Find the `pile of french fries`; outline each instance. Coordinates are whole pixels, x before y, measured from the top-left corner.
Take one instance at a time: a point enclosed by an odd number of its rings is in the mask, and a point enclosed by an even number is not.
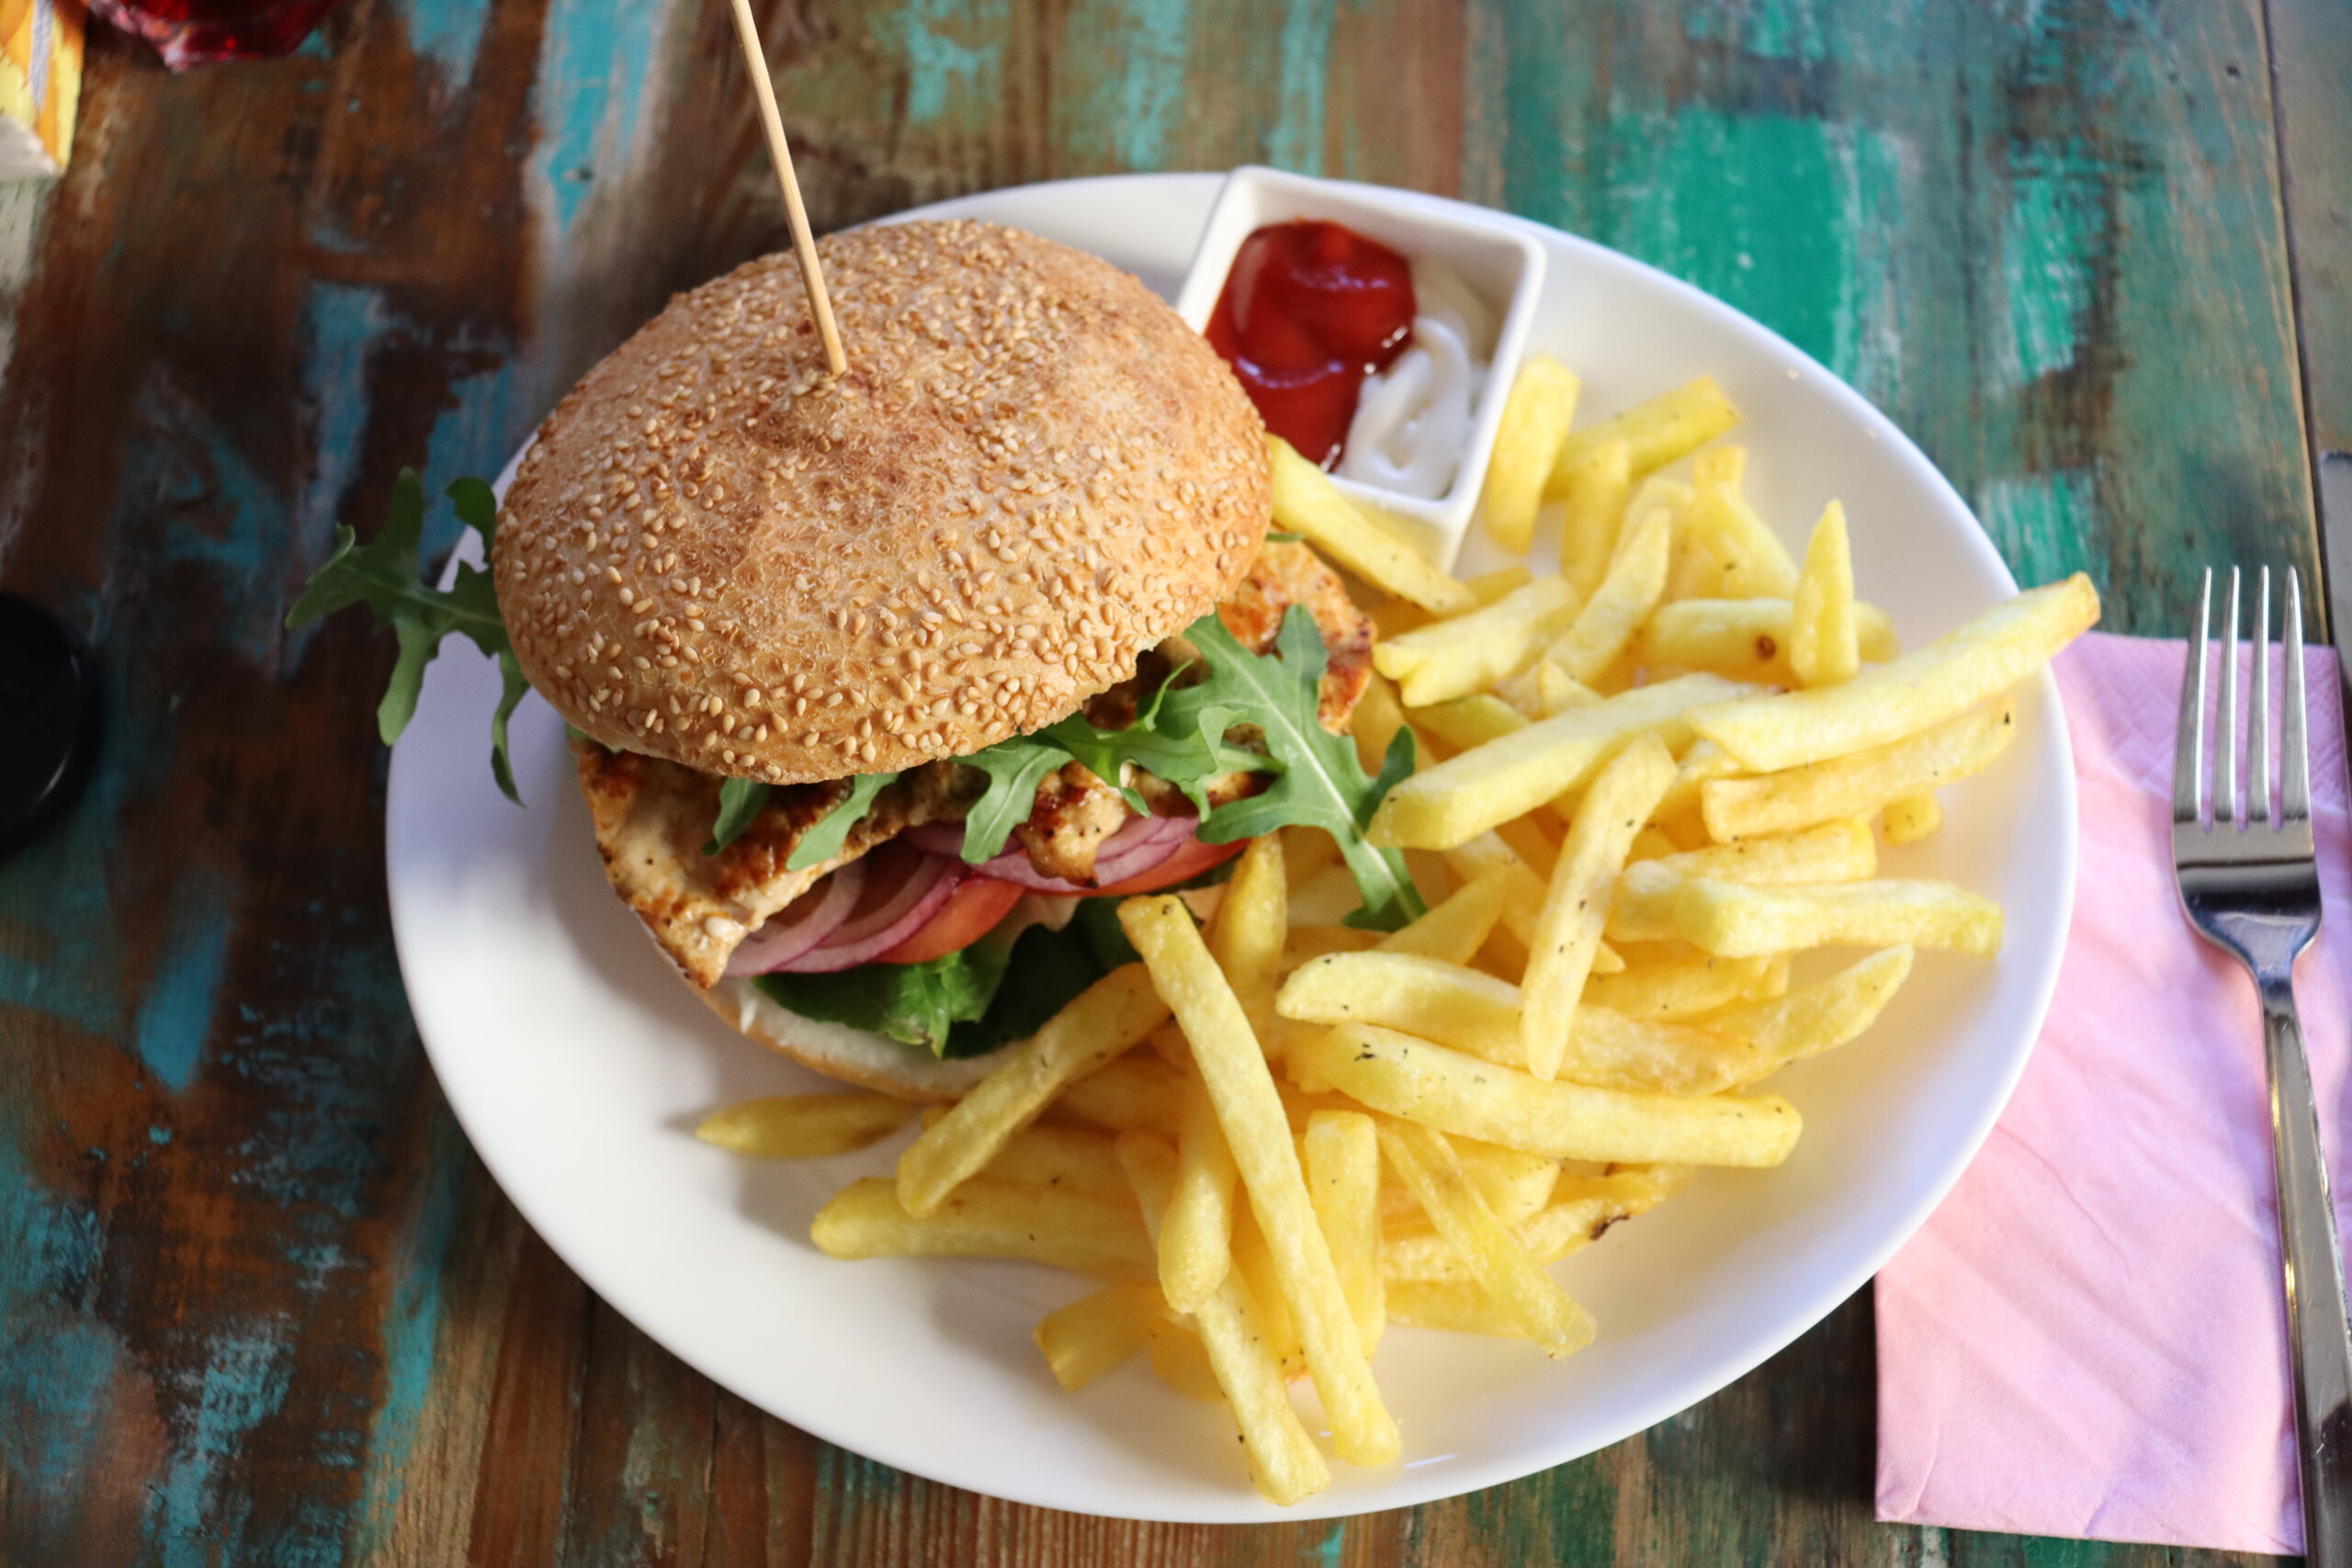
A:
[[[1073,1391],[1138,1353],[1174,1389],[1228,1406],[1257,1489],[1285,1505],[1324,1487],[1329,1471],[1290,1392],[1309,1383],[1340,1459],[1379,1466],[1401,1451],[1369,1360],[1389,1323],[1520,1338],[1557,1358],[1590,1343],[1597,1325],[1548,1270],[1615,1223],[1664,1202],[1704,1167],[1772,1167],[1789,1156],[1802,1128],[1796,1107],[1754,1087],[1780,1068],[1856,1039],[1902,986],[1921,949],[1992,959],[2003,935],[1998,906],[1951,883],[1878,877],[1878,850],[1936,831],[1939,788],[1986,768],[2016,733],[2008,691],[2098,619],[2098,595],[2082,576],[2022,595],[1912,654],[1900,653],[1888,617],[1856,597],[1843,511],[1832,503],[1794,560],[1743,495],[1744,452],[1713,443],[1739,416],[1709,378],[1574,433],[1575,377],[1539,357],[1515,381],[1484,490],[1484,522],[1498,543],[1525,554],[1547,503],[1559,505],[1562,570],[1449,578],[1282,444],[1272,443],[1275,525],[1301,535],[1382,594],[1376,681],[1352,721],[1369,767],[1408,724],[1421,761],[1367,826],[1373,842],[1414,852],[1417,874],[1452,891],[1393,934],[1294,919],[1320,880],[1343,874],[1323,833],[1292,829],[1251,842],[1204,925],[1196,895],[1130,897],[1118,915],[1141,960],[1098,981],[952,1107],[931,1109],[892,1177],[855,1181],[816,1216],[812,1239],[831,1256],[989,1256],[1055,1264],[1105,1281],[1042,1321],[1035,1338],[1055,1377]],[[913,1120],[918,1108],[863,1093],[756,1100],[713,1116],[704,1135],[747,1152],[819,1156],[865,1146]],[[1841,966],[1792,965],[1823,947],[1863,950]]]

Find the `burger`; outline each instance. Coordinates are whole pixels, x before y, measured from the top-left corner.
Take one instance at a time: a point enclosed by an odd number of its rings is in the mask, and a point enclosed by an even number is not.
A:
[[[1385,785],[1410,766],[1408,731],[1373,777],[1344,732],[1370,676],[1374,630],[1337,573],[1302,542],[1270,534],[1269,467],[1259,414],[1221,358],[1138,281],[1101,260],[1029,233],[974,221],[914,221],[829,235],[818,247],[851,364],[827,375],[799,270],[789,254],[763,257],[681,297],[588,374],[541,425],[494,517],[478,480],[450,491],[492,541],[489,573],[462,571],[451,602],[492,606],[503,638],[450,614],[425,631],[466,630],[508,666],[509,709],[526,681],[563,716],[608,880],[687,986],[744,1034],[824,1074],[910,1098],[953,1099],[1091,980],[1130,957],[1111,910],[1118,894],[1211,885],[1250,836],[1295,824],[1331,830],[1365,891],[1363,919],[1391,924],[1417,907],[1400,860],[1359,837]],[[349,531],[295,616],[364,599],[397,622],[349,569],[358,551]]]

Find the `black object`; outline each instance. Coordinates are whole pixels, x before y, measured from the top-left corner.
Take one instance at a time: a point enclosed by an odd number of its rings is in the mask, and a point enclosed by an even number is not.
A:
[[[62,814],[77,792],[94,751],[97,726],[95,671],[70,634],[52,615],[22,599],[0,593],[0,856],[19,848]]]

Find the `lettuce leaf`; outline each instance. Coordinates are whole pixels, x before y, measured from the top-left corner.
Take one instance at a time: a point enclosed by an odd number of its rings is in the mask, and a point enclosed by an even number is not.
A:
[[[773,974],[752,982],[779,1004],[807,1018],[869,1031],[950,1059],[982,1055],[1031,1034],[1107,969],[1096,958],[1085,933],[1073,927],[1058,932],[1033,925],[1010,943],[988,939],[937,959],[912,964],[871,964],[831,974]]]

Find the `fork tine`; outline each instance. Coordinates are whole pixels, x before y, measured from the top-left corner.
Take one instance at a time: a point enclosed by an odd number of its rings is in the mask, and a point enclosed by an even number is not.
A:
[[[2252,737],[2248,744],[2248,789],[2247,819],[2250,825],[2267,825],[2269,819],[2272,732],[2269,665],[2270,570],[2266,564],[2258,574],[2257,610],[2254,631],[2255,648]]]
[[[2214,806],[2215,824],[2242,825],[2242,814],[2237,765],[2239,750],[2243,743],[2238,718],[2239,698],[2238,652],[2241,571],[2234,566],[2230,571],[2222,660],[2222,694],[2216,738],[2218,762]]]
[[[2197,614],[2197,630],[2183,674],[2177,735],[2174,782],[2174,814],[2176,825],[2195,825],[2201,819],[2204,801],[2204,725],[2212,576],[2210,567],[2203,572]]]
[[[2285,618],[2284,737],[2281,761],[2282,782],[2280,816],[2283,822],[2293,826],[2307,823],[2310,817],[2310,761],[2307,733],[2302,618],[2298,571],[2290,565],[2287,578],[2288,595]]]

